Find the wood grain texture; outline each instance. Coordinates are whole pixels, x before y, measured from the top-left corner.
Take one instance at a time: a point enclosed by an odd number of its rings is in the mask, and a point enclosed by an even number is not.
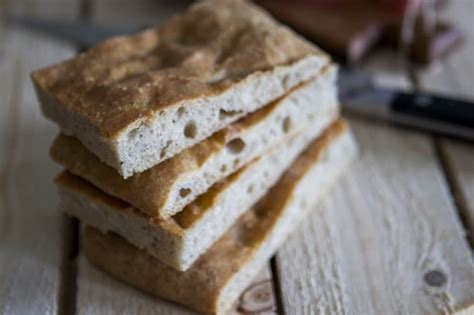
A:
[[[448,7],[441,14],[440,19],[452,22],[462,30],[465,36],[465,40],[462,46],[457,50],[444,62],[436,64],[427,69],[423,69],[418,72],[421,88],[425,90],[474,100],[474,20],[471,16],[474,12],[474,1],[468,0],[451,1]],[[446,139],[439,139],[440,147],[453,185],[452,189],[461,214],[470,233],[471,245],[474,244],[474,145]]]
[[[352,121],[360,146],[361,158],[353,167],[300,230],[278,253],[276,262],[282,294],[282,303],[286,314],[426,314],[449,313],[464,309],[474,302],[474,270],[469,249],[464,239],[462,228],[458,220],[443,176],[434,154],[434,148],[425,136],[380,125]]]
[[[117,281],[95,269],[80,255],[78,268],[77,291],[77,314],[113,314],[118,311],[129,314],[181,314],[186,311],[181,307],[165,301],[151,297]],[[164,1],[160,2],[147,0],[134,1],[118,0],[97,0],[91,2],[91,17],[93,21],[108,24],[121,23],[125,20],[132,26],[144,26],[154,24],[159,24],[165,19],[185,8],[187,2]],[[269,264],[260,274],[239,299],[229,313],[274,313],[276,309],[275,299],[272,282],[272,276]]]
[[[0,33],[0,94],[1,98],[0,115],[0,314],[57,314],[61,269],[61,215],[56,212],[56,192],[50,180],[58,169],[49,159],[47,155],[49,144],[57,129],[42,117],[29,78],[29,74],[31,70],[71,55],[71,48],[63,44],[52,42],[47,39],[28,32],[4,26],[1,22]],[[74,6],[67,2],[10,1],[2,4],[2,10],[16,14],[43,15],[60,12],[64,16],[74,16]]]

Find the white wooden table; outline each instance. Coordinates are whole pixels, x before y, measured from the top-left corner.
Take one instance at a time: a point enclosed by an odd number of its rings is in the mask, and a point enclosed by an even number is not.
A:
[[[474,275],[472,248],[474,241],[474,145],[373,122],[351,119],[361,150],[361,156],[353,168],[292,238],[285,244],[256,281],[244,294],[236,306],[235,311],[295,314],[430,314],[474,311]],[[34,33],[0,25],[0,314],[182,314],[188,311],[173,304],[152,298],[116,281],[88,264],[80,251],[77,222],[58,213],[56,209],[57,198],[51,179],[60,169],[48,159],[48,147],[57,130],[55,126],[41,117],[29,78],[29,71],[72,55],[76,48]],[[7,1],[0,1],[0,18],[5,12],[34,16],[77,19],[87,18],[99,23],[112,24],[117,23],[144,24],[157,23],[183,5],[165,6],[158,1],[96,0],[29,0]],[[474,0],[453,0],[445,15],[463,27],[469,37],[464,47],[445,62],[418,73],[422,88],[474,98]],[[409,88],[411,82],[402,74],[386,68],[392,64],[389,54],[380,54],[365,65],[381,84]]]

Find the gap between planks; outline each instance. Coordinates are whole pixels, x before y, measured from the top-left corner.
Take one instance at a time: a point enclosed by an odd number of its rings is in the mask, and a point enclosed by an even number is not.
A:
[[[58,315],[72,315],[76,313],[77,278],[77,272],[78,268],[77,264],[77,260],[79,249],[79,223],[77,219],[69,217],[63,213],[62,222],[62,229],[61,233],[62,237],[62,245],[61,270],[58,307]]]
[[[270,263],[272,278],[273,290],[274,294],[275,304],[276,313],[284,315],[285,314],[284,309],[282,302],[282,289],[280,285],[281,284],[280,280],[280,276],[278,270],[278,262],[275,255],[271,259]]]

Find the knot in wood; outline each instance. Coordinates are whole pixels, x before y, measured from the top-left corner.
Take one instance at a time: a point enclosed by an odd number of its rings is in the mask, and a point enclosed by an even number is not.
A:
[[[273,298],[273,293],[271,281],[267,280],[255,284],[249,288],[242,294],[238,309],[238,311],[243,312],[259,313],[262,312],[272,311],[274,303]]]
[[[427,272],[424,276],[424,280],[428,285],[436,287],[439,287],[444,286],[447,280],[446,277],[444,273],[438,270],[432,270]]]

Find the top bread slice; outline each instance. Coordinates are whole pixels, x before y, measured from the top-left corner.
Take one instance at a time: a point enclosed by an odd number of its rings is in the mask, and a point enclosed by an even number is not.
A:
[[[190,148],[140,174],[124,179],[112,168],[103,163],[83,146],[75,138],[62,135],[55,140],[51,149],[51,157],[72,173],[85,179],[107,193],[129,203],[150,216],[166,219],[180,211],[188,204],[218,181],[230,175],[249,162],[273,148],[286,138],[291,137],[312,122],[338,116],[338,105],[336,91],[334,87],[335,69],[331,66],[326,72],[315,80],[302,85],[284,97],[234,123]]]
[[[325,53],[276,21],[256,5],[240,0],[206,0],[191,6],[187,12],[172,18],[161,26],[144,31],[135,35],[112,38],[73,58],[34,72],[32,77],[43,112],[60,126],[64,133],[77,137],[86,147],[103,161],[115,169],[125,178],[148,169],[203,139],[232,122],[276,99],[292,88],[315,77],[330,59]]]

